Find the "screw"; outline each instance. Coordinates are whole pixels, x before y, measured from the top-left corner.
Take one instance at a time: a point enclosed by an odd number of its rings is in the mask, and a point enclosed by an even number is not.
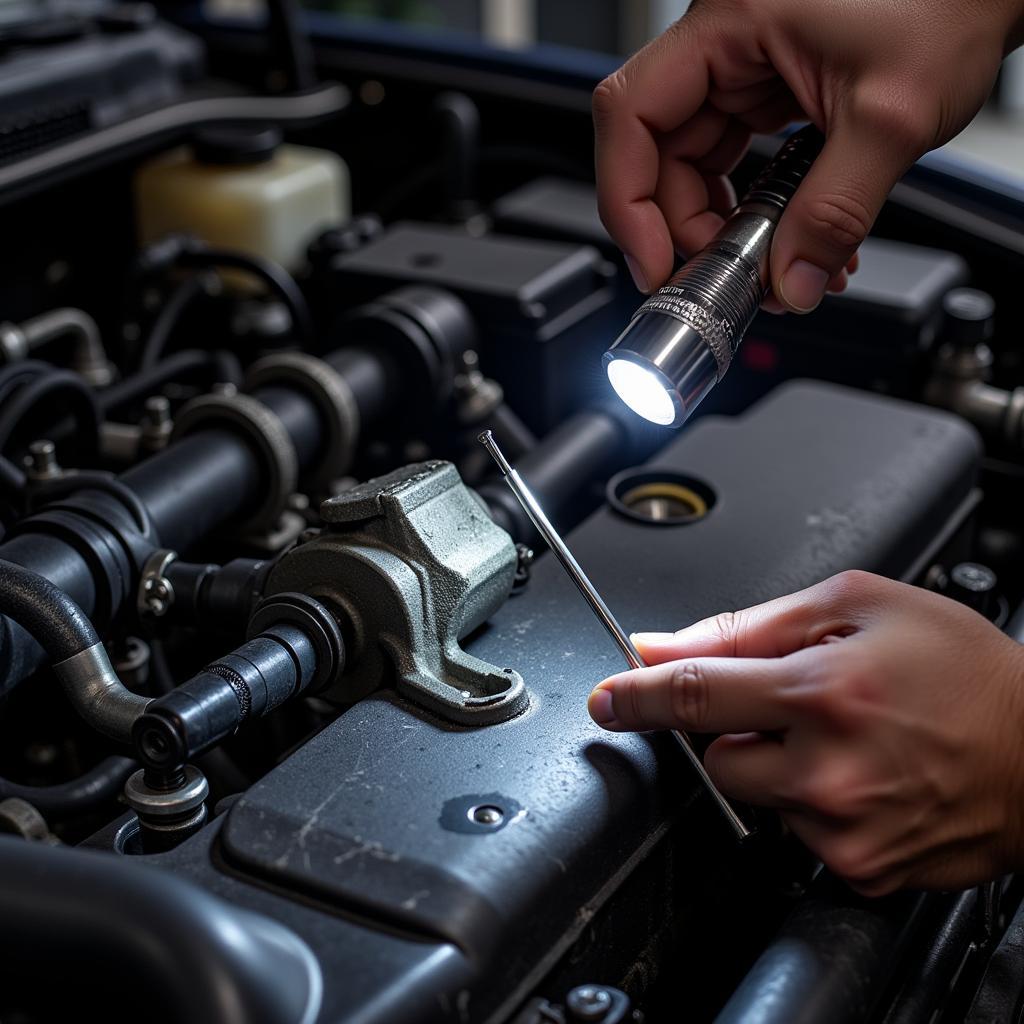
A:
[[[143,585],[144,603],[151,614],[158,617],[165,614],[173,601],[173,592],[168,582],[161,577],[150,577],[145,580]]]
[[[155,451],[164,447],[169,439],[173,429],[173,422],[171,414],[171,405],[169,399],[162,395],[156,395],[148,398],[144,405],[144,412],[140,423],[142,440],[144,448],[149,451]]]
[[[155,395],[146,399],[144,406],[145,412],[145,424],[153,428],[165,427],[171,423],[170,402],[165,396]]]
[[[472,809],[470,813],[471,820],[478,824],[489,826],[495,826],[501,823],[504,817],[503,812],[500,808],[492,805],[481,805]]]
[[[612,1007],[612,996],[606,989],[595,986],[587,985],[575,988],[568,994],[566,1005],[570,1012],[576,1020],[587,1022],[599,1022],[605,1017]]]
[[[38,480],[53,479],[61,475],[61,470],[56,458],[56,451],[54,443],[49,440],[39,440],[31,443],[28,448],[28,455],[25,461],[26,470],[31,478]]]

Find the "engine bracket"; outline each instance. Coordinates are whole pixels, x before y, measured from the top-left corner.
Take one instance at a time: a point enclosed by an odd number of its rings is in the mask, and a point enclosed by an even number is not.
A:
[[[491,520],[481,500],[465,486],[453,464],[433,461],[411,465],[367,482],[322,503],[321,515],[327,527],[285,555],[269,576],[267,592],[300,591],[329,604],[340,617],[350,657],[346,670],[322,696],[350,702],[394,681],[399,694],[458,724],[485,725],[509,719],[526,709],[528,697],[522,677],[511,668],[495,666],[463,651],[459,641],[487,620],[509,598],[517,571],[517,551],[510,537]]]

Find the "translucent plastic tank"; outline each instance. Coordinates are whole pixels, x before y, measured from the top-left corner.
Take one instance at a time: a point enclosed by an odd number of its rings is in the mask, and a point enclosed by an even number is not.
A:
[[[307,245],[323,230],[347,221],[350,213],[349,173],[345,162],[329,151],[281,143],[279,132],[271,129],[204,132],[192,147],[181,147],[148,163],[137,172],[135,183],[138,229],[143,245],[172,233],[186,233],[201,238],[209,244],[269,258],[293,272],[303,266]]]

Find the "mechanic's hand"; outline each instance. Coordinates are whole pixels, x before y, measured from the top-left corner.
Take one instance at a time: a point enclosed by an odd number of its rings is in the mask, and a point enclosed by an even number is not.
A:
[[[809,119],[827,134],[827,144],[781,220],[774,241],[770,267],[774,297],[790,310],[806,312],[817,306],[826,291],[845,288],[846,269],[877,216],[890,189],[921,154],[951,139],[966,125],[988,96],[1004,53],[1019,41],[1020,0],[698,0],[684,17],[597,87],[594,96],[598,195],[602,221],[625,254],[638,289],[648,293],[662,284],[673,270],[673,249],[690,256],[709,241],[736,200],[727,178],[746,149],[751,132],[774,132],[792,121]]]
[[[675,634],[638,634],[634,639],[649,668],[622,673],[599,684],[590,697],[589,712],[599,725],[615,731],[677,728],[721,735],[707,750],[705,767],[724,793],[745,802],[779,809],[792,830],[835,872],[865,894],[880,895],[901,887],[962,888],[1024,865],[1024,649],[970,609],[933,593],[862,572],[847,572],[795,595],[700,622]]]

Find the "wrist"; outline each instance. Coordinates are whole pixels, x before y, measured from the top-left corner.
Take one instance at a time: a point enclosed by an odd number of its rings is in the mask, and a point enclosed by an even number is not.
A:
[[[1012,727],[1011,740],[1012,746],[1005,761],[1007,776],[1003,781],[1006,795],[1005,820],[1004,871],[1016,871],[1024,867],[1024,646],[1007,638],[1007,653],[1005,668],[1006,717]]]

